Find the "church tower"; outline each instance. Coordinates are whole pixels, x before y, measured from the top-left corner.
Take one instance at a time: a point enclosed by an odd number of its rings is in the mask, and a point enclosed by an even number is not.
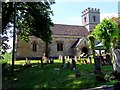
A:
[[[89,32],[93,32],[92,31],[95,27],[96,25],[100,23],[100,10],[95,8],[89,8],[85,9],[82,13],[82,25],[86,27]]]

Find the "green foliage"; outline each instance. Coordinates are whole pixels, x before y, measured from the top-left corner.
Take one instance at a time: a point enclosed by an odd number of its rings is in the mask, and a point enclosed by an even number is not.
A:
[[[2,54],[3,58],[2,60],[8,61],[11,60],[12,53],[5,53],[3,56]]]
[[[1,54],[2,58],[0,61],[0,64],[2,64],[3,68],[11,61],[12,54],[10,53],[4,53],[6,54],[2,55]]]
[[[112,41],[114,38],[118,38],[119,31],[118,28],[117,23],[115,22],[111,19],[107,19],[105,18],[101,23],[96,26],[92,33],[93,34],[94,34],[96,39],[103,42],[105,49],[106,47],[107,52],[109,52],[111,46],[110,46],[112,42]]]
[[[50,6],[54,3],[54,0],[42,0],[42,2],[17,2],[15,5],[14,2],[2,2],[2,33],[4,36],[5,34],[7,38],[8,37],[7,34],[8,33],[10,29],[8,28],[13,27],[14,22],[15,6],[16,8],[16,24],[17,32],[22,40],[29,41],[29,36],[35,36],[42,39],[43,41],[47,42],[51,42],[52,38],[51,37],[52,32],[50,28],[52,25],[53,27],[52,19],[51,21],[50,15],[53,15],[52,11]],[[4,45],[4,51],[6,50],[5,45],[7,48],[5,41],[9,40],[8,39],[2,42]]]

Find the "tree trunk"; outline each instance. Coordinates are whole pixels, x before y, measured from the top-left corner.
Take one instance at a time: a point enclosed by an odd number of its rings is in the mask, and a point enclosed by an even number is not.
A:
[[[14,64],[15,52],[15,42],[16,32],[15,27],[16,29],[16,3],[15,1],[14,8],[14,24],[13,37],[13,44],[12,57],[12,62],[11,73],[13,76],[14,72]]]
[[[46,42],[46,49],[45,54],[48,59],[49,56],[48,46],[48,42]]]

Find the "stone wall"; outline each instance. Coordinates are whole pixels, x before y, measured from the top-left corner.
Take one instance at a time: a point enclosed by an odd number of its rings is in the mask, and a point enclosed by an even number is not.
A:
[[[19,39],[17,43],[17,47],[16,56],[18,58],[33,57],[41,57],[45,52],[45,44],[41,39],[33,37],[31,37],[29,42],[25,42],[25,41]],[[33,51],[32,48],[33,41],[34,42],[38,43],[37,44],[37,51]]]
[[[56,35],[51,36],[53,37],[53,39],[51,43],[50,45],[49,43],[49,47],[48,45],[50,51],[49,55],[52,57],[59,57],[59,55],[66,56],[74,56],[73,51],[73,49],[71,48],[73,45],[78,39],[79,38],[83,38],[80,36],[69,36],[65,35],[67,36]],[[21,41],[23,40],[18,40],[17,45],[17,53],[16,51],[17,58],[21,58],[32,57],[42,57],[45,52],[45,42],[44,42],[40,39],[39,38],[31,37],[29,42]],[[57,51],[57,43],[59,42],[63,42],[63,51]],[[36,42],[37,44],[37,50],[36,52],[32,50],[33,46],[32,48],[33,42]],[[88,43],[87,46],[88,48]]]
[[[72,36],[74,37],[70,36],[54,36],[51,44],[50,45],[50,50],[51,48],[50,55],[50,56],[57,57],[60,55],[65,56],[73,56],[73,52],[71,46],[72,48],[72,45],[76,42],[78,38],[80,38],[80,36],[78,37]],[[63,42],[63,51],[57,51],[57,43],[60,42],[58,41]]]

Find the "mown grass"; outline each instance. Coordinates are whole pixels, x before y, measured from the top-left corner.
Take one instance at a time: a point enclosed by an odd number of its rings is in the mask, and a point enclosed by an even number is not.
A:
[[[10,65],[7,65],[3,71],[4,76],[3,77],[3,88],[21,88],[21,90],[22,90],[22,88],[32,89],[47,88],[77,88],[81,89],[90,88],[103,85],[112,85],[119,81],[115,80],[107,82],[100,82],[96,81],[94,73],[94,64],[82,64],[78,62],[77,63],[77,70],[79,70],[81,74],[81,76],[80,77],[76,77],[76,71],[68,69],[62,68],[61,67],[62,62],[58,60],[55,60],[54,64],[50,64],[46,65],[42,68],[41,67],[40,61],[36,60],[31,60],[32,67],[24,69],[22,68],[22,64],[26,63],[25,62],[25,60],[21,60],[19,61],[15,61],[15,71],[14,76],[9,76],[10,70]],[[111,65],[109,66],[102,66],[102,70],[104,74],[110,74],[112,71],[113,70]],[[60,72],[58,75],[55,69],[57,68],[60,68]]]

